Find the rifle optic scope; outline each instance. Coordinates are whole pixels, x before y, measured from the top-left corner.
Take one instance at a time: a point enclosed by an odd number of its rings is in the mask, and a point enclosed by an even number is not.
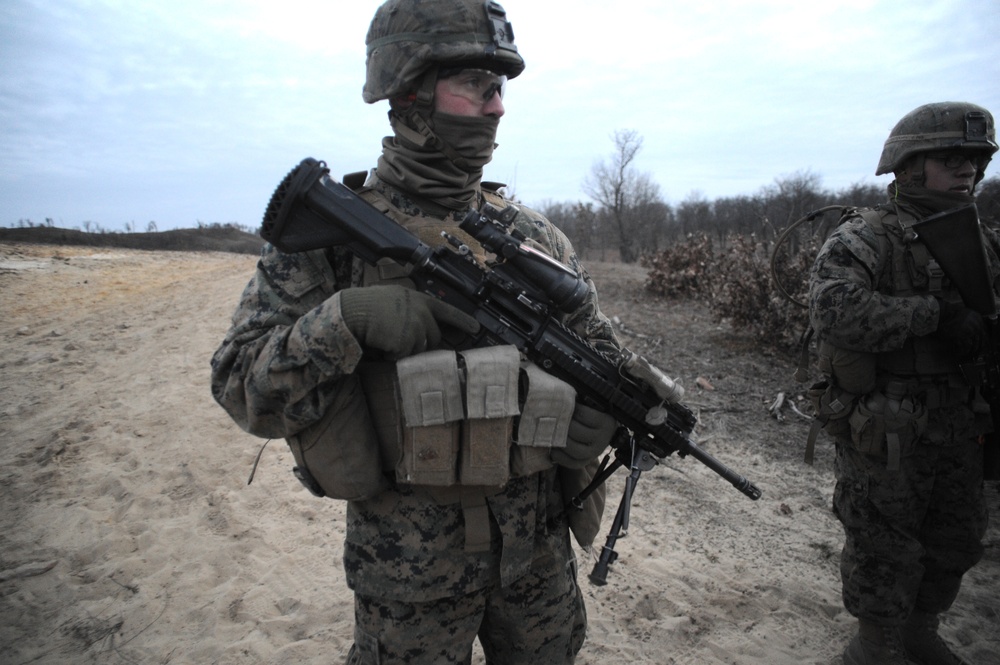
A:
[[[545,299],[553,304],[561,311],[568,313],[575,311],[585,303],[589,293],[589,286],[579,275],[560,262],[526,244],[516,231],[512,234],[508,233],[500,221],[506,211],[501,211],[492,206],[486,205],[483,212],[469,211],[459,226],[481,243],[483,247],[521,272],[540,292]]]

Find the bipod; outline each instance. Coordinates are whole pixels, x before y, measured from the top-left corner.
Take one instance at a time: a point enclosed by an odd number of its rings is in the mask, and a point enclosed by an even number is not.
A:
[[[628,463],[630,473],[626,479],[623,494],[609,533],[598,560],[589,577],[592,583],[601,586],[606,585],[609,566],[617,560],[618,555],[614,548],[618,540],[627,536],[632,497],[642,472],[651,469],[659,463],[656,457],[646,450],[639,447],[636,443],[633,435],[622,428],[616,438],[614,451],[615,459],[609,464],[610,454],[606,456],[592,482],[573,501],[574,505],[580,506],[585,498],[619,468]],[[627,437],[626,441],[619,440]]]

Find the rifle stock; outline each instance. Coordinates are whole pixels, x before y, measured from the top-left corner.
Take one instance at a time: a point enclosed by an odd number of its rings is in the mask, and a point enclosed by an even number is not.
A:
[[[988,259],[982,240],[977,205],[970,203],[931,216],[913,225],[913,229],[947,277],[953,282],[967,307],[980,313],[987,325],[987,345],[975,361],[961,365],[964,373],[972,386],[979,386],[990,407],[993,431],[984,437],[984,477],[991,480],[1000,480],[1000,324]]]

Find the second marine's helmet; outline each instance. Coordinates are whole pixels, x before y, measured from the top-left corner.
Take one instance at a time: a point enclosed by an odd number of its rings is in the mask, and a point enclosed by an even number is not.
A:
[[[366,40],[367,49],[366,78],[363,90],[363,101],[370,103],[411,93],[418,87],[424,75],[434,65],[468,63],[514,78],[524,70],[524,62],[515,45],[512,28],[501,5],[496,1],[470,0],[388,0],[377,11],[371,23]]]
[[[998,150],[993,116],[985,108],[967,102],[937,102],[923,105],[906,114],[894,127],[884,145],[875,175],[899,171],[909,158],[920,153],[945,150],[978,151],[990,156]],[[984,177],[985,162],[978,170],[976,183]]]

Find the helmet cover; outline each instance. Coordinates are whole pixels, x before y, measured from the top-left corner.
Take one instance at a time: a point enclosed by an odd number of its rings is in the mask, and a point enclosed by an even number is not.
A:
[[[371,103],[413,92],[426,72],[434,65],[468,63],[514,78],[524,70],[524,62],[515,45],[512,28],[501,5],[493,0],[388,0],[376,11],[367,36],[366,80],[363,89],[363,101]]]
[[[944,150],[981,151],[990,156],[998,150],[993,116],[985,108],[966,102],[941,102],[922,105],[907,114],[895,125],[885,143],[875,175],[898,171],[911,156],[921,153]],[[981,167],[976,182],[984,176]]]

